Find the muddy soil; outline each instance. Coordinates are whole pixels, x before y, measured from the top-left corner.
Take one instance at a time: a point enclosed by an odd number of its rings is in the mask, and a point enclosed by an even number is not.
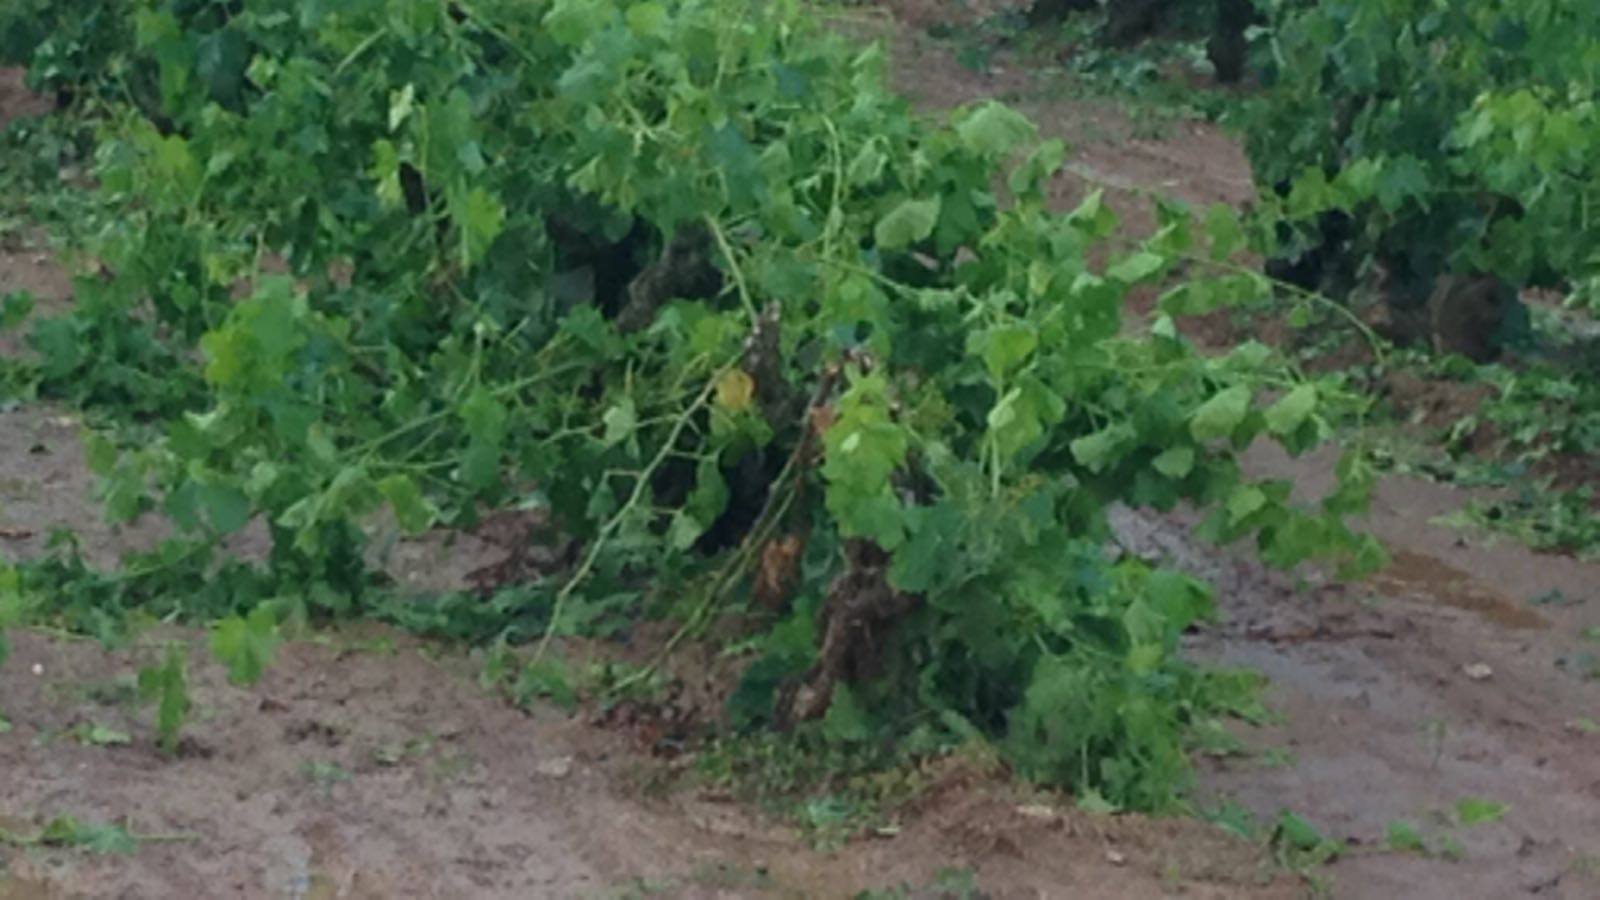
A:
[[[850,896],[861,889],[926,884],[941,867],[970,867],[992,897],[1300,897],[1305,885],[1274,867],[1264,852],[1197,821],[1085,816],[1000,779],[952,766],[892,837],[862,838],[829,855],[810,850],[795,834],[709,791],[647,792],[662,767],[616,734],[545,708],[521,713],[475,686],[476,661],[458,652],[371,630],[292,644],[256,690],[231,689],[203,656],[198,634],[173,633],[194,645],[196,716],[180,757],[165,759],[153,745],[148,713],[128,705],[125,681],[143,650],[107,655],[96,646],[23,632],[0,681],[0,709],[13,725],[0,739],[0,829],[23,834],[58,813],[99,821],[126,819],[134,831],[159,837],[128,858],[0,845],[0,897],[291,897]],[[1196,545],[1185,516],[1118,515],[1124,545],[1201,573],[1217,584],[1221,620],[1191,637],[1195,657],[1265,672],[1277,723],[1238,732],[1253,754],[1202,760],[1202,801],[1239,803],[1264,821],[1291,809],[1346,846],[1342,857],[1319,872],[1333,896],[1356,898],[1600,897],[1600,705],[1600,682],[1587,673],[1584,630],[1600,626],[1600,568],[1472,539],[1431,523],[1466,502],[1466,493],[1407,478],[1383,481],[1367,525],[1391,546],[1395,564],[1367,584],[1346,586],[1267,573],[1245,551]],[[1145,189],[1174,193],[1196,203],[1248,201],[1249,172],[1235,144],[1209,124],[1179,124],[1163,139],[1140,138],[1114,105],[1042,97],[1026,72],[971,73],[919,28],[889,28],[906,87],[927,109],[994,95],[1016,103],[1077,148],[1079,169],[1062,176],[1059,199],[1068,204],[1093,181],[1124,185],[1115,201],[1137,226]],[[0,559],[36,553],[49,524],[72,525],[105,561],[149,536],[103,528],[90,501],[74,424],[44,409],[0,412]],[[1292,478],[1310,498],[1328,486],[1333,461],[1326,454],[1293,460],[1263,448],[1248,460],[1255,474]],[[0,280],[32,278],[65,290],[47,261],[25,253],[0,256]],[[1384,847],[1392,820],[1410,821],[1441,854],[1400,853]],[[1465,797],[1507,804],[1500,819],[1465,828],[1450,816]],[[127,732],[130,744],[95,747],[70,736],[85,723]]]
[[[1197,640],[1196,650],[1206,656],[1259,671],[1271,678],[1270,699],[1287,719],[1247,737],[1252,748],[1286,748],[1283,764],[1265,769],[1257,762],[1221,761],[1202,779],[1209,789],[1263,813],[1286,806],[1306,816],[1330,835],[1352,842],[1353,853],[1330,869],[1341,897],[1600,897],[1600,696],[1592,629],[1600,623],[1600,567],[1462,534],[1434,522],[1467,502],[1469,492],[1409,477],[1382,480],[1363,526],[1389,546],[1393,564],[1365,585],[1297,587],[1283,578],[1218,578],[1229,624]],[[1248,465],[1257,476],[1291,479],[1308,499],[1332,488],[1333,453],[1292,460],[1276,449],[1260,448]],[[1459,859],[1379,852],[1389,822],[1400,819],[1460,842]],[[1500,820],[1464,829],[1450,825],[1450,811],[1468,797],[1507,805]]]
[[[163,756],[150,740],[148,715],[130,705],[128,679],[139,651],[107,655],[98,647],[23,632],[7,665],[4,707],[14,729],[0,740],[0,829],[26,834],[63,812],[95,822],[126,820],[131,831],[153,838],[130,857],[97,857],[67,850],[0,849],[0,897],[746,897],[847,897],[862,889],[927,884],[942,867],[973,867],[992,897],[1161,897],[1176,889],[1191,897],[1294,897],[1294,883],[1269,869],[1258,852],[1196,822],[1093,818],[1043,805],[1018,786],[952,769],[894,838],[864,839],[832,855],[811,851],[795,835],[713,795],[682,792],[652,801],[643,798],[657,767],[610,734],[552,710],[518,711],[477,689],[471,660],[401,637],[370,630],[328,635],[289,647],[261,684],[249,692],[229,687],[193,642],[195,722],[176,759]],[[132,736],[127,745],[95,746],[72,737],[78,726],[99,726]]]
[[[1595,647],[1581,636],[1600,619],[1600,567],[1534,553],[1518,546],[1471,543],[1429,520],[1464,503],[1463,492],[1424,481],[1394,477],[1381,483],[1366,527],[1389,546],[1393,564],[1366,584],[1344,585],[1265,572],[1244,556],[1194,544],[1186,535],[1185,517],[1155,518],[1127,512],[1118,523],[1125,544],[1203,575],[1216,585],[1224,621],[1192,638],[1195,657],[1261,672],[1271,681],[1266,695],[1280,722],[1238,732],[1252,755],[1203,760],[1200,795],[1241,805],[1263,820],[1290,809],[1348,848],[1326,871],[1337,898],[1600,897],[1600,687],[1589,667]],[[1275,449],[1258,448],[1250,459],[1253,475],[1293,479],[1312,496],[1331,486],[1331,454],[1292,461]],[[1431,854],[1391,852],[1386,839],[1392,822],[1406,822],[1428,838]],[[1469,797],[1507,806],[1497,821],[1462,828],[1454,811]]]
[[[849,897],[862,890],[928,884],[942,868],[972,869],[992,897],[1184,897],[1299,897],[1296,879],[1276,870],[1262,851],[1196,821],[1090,817],[999,778],[956,770],[930,779],[934,786],[894,837],[860,841],[833,855],[812,851],[800,836],[708,789],[654,796],[642,786],[673,781],[677,768],[643,753],[627,735],[543,707],[521,713],[475,684],[483,662],[457,650],[371,629],[323,636],[288,646],[261,685],[249,691],[230,688],[204,652],[203,635],[179,630],[141,638],[142,647],[109,655],[97,645],[35,632],[12,632],[13,653],[0,672],[0,713],[10,725],[0,736],[0,832],[26,836],[59,814],[90,822],[125,821],[132,832],[158,837],[130,857],[93,857],[77,851],[0,846],[0,899],[78,897]],[[73,419],[35,407],[0,413],[0,561],[36,556],[56,527],[74,529],[92,563],[111,566],[122,553],[149,548],[164,532],[154,521],[113,530],[99,515]],[[168,637],[190,644],[195,710],[179,757],[169,760],[155,746],[150,710],[133,703],[131,677]],[[455,585],[495,552],[467,535],[453,541],[403,543],[390,570],[414,585]],[[94,745],[74,736],[96,725],[128,736],[128,744]],[[240,552],[259,551],[260,535],[246,533]]]

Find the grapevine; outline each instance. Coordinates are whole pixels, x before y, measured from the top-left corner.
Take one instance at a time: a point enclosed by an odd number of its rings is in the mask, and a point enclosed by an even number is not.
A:
[[[1600,60],[1600,21],[1592,4],[1563,0],[1469,3],[1346,1],[1305,8],[1271,4],[1274,22],[1261,41],[1270,60],[1267,89],[1240,120],[1268,214],[1281,224],[1279,254],[1309,286],[1325,286],[1342,296],[1361,285],[1373,285],[1401,317],[1443,298],[1441,286],[1449,276],[1492,277],[1511,287],[1564,288],[1586,304],[1594,279],[1592,208],[1596,197],[1592,122]],[[1402,324],[1399,337],[1448,335],[1451,323],[1437,321],[1463,315],[1448,305],[1430,323]],[[1498,344],[1514,335],[1502,329]]]
[[[653,615],[683,619],[668,651],[735,606],[758,615],[748,674],[729,704],[735,725],[788,724],[844,741],[909,737],[925,747],[980,734],[1004,748],[1023,773],[1135,808],[1170,806],[1183,786],[1185,730],[1229,710],[1219,679],[1180,658],[1179,636],[1211,612],[1208,587],[1108,550],[1108,506],[1203,506],[1216,539],[1254,538],[1268,560],[1288,566],[1322,556],[1361,570],[1378,561],[1377,548],[1345,527],[1370,476],[1356,459],[1342,468],[1343,486],[1315,509],[1292,505],[1288,484],[1247,480],[1234,453],[1263,436],[1299,452],[1327,437],[1347,404],[1339,383],[1306,379],[1256,344],[1213,359],[1194,352],[1164,316],[1147,336],[1122,331],[1122,303],[1131,287],[1160,282],[1198,252],[1224,270],[1214,282],[1190,275],[1190,289],[1221,300],[1249,287],[1226,262],[1242,250],[1232,212],[1174,213],[1162,234],[1129,250],[1098,194],[1065,216],[1047,210],[1045,192],[1066,154],[1016,111],[987,102],[926,122],[884,87],[882,52],[832,36],[794,3],[720,0],[366,0],[341,4],[256,0],[223,8],[172,0],[137,0],[120,16],[63,8],[53,29],[93,32],[71,73],[34,59],[36,80],[101,98],[97,196],[109,212],[78,248],[97,262],[68,314],[33,324],[34,361],[7,361],[9,383],[82,408],[98,426],[91,450],[111,517],[166,516],[180,533],[154,557],[102,575],[67,556],[10,570],[18,590],[225,624],[230,669],[253,677],[270,656],[276,621],[368,615],[487,641],[531,642],[542,672],[568,635],[618,633]],[[369,564],[370,531],[384,514],[408,534],[473,527],[489,511],[537,508],[580,547],[573,565],[493,587],[490,597],[410,597]],[[798,582],[768,610],[744,602],[780,526],[803,536]],[[255,520],[270,530],[273,550],[259,566],[225,558],[223,541]],[[872,621],[870,643],[830,643],[828,623]]]

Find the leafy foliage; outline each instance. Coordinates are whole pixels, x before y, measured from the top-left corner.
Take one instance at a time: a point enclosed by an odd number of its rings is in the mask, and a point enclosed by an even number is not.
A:
[[[35,834],[19,834],[0,829],[0,844],[81,849],[98,854],[130,854],[138,848],[139,838],[120,825],[109,823],[84,822],[68,814],[52,819]]]
[[[1474,797],[1465,797],[1458,801],[1456,808],[1456,815],[1460,825],[1469,826],[1495,822],[1502,818],[1509,809],[1505,804]]]
[[[270,606],[257,606],[247,617],[231,617],[218,623],[211,636],[211,645],[214,655],[227,666],[231,683],[248,686],[256,683],[271,664],[278,642],[276,615]]]
[[[766,544],[786,531],[805,536],[797,586],[778,606],[733,709],[745,725],[778,718],[783,694],[829,660],[825,623],[850,601],[832,588],[858,577],[902,604],[849,665],[872,663],[828,691],[818,729],[845,746],[899,736],[928,749],[977,735],[999,742],[1028,775],[1093,792],[1118,806],[1162,807],[1183,784],[1185,731],[1238,705],[1234,681],[1190,667],[1177,656],[1179,635],[1211,612],[1205,585],[1108,552],[1107,506],[1201,504],[1217,539],[1253,537],[1269,559],[1288,566],[1321,554],[1364,568],[1378,553],[1344,526],[1368,476],[1357,458],[1341,469],[1345,486],[1312,511],[1289,506],[1290,485],[1246,481],[1233,453],[1263,436],[1299,452],[1329,434],[1342,391],[1287,371],[1259,344],[1220,358],[1199,357],[1164,317],[1148,338],[1122,333],[1124,295],[1194,258],[1228,261],[1242,227],[1224,210],[1199,223],[1175,207],[1148,244],[1096,266],[1118,223],[1097,195],[1066,216],[1046,211],[1045,186],[1066,152],[1011,109],[983,103],[926,124],[884,88],[881,52],[849,47],[785,2],[563,0],[248,2],[229,8],[140,0],[114,28],[118,64],[94,77],[131,80],[101,139],[96,176],[109,216],[84,246],[103,274],[79,279],[74,312],[35,324],[26,382],[112,421],[89,447],[111,518],[163,513],[182,535],[117,578],[90,575],[68,554],[29,570],[37,585],[74,583],[67,618],[114,603],[218,619],[212,646],[239,682],[258,677],[276,639],[262,603],[314,616],[383,611],[409,624],[541,640],[528,692],[561,693],[543,650],[560,634],[612,632],[647,614],[675,612],[695,628],[738,601]],[[471,525],[486,508],[539,507],[579,546],[575,563],[483,600],[452,598],[400,607],[366,563],[369,527],[385,508],[405,532]],[[170,750],[187,709],[183,656],[175,650],[140,677]],[[265,568],[216,562],[214,547],[256,518],[273,537]],[[1216,299],[1257,286],[1234,276],[1194,290]],[[880,571],[850,571],[846,559],[884,560]]]
[[[58,92],[103,82],[117,61],[115,57],[124,45],[130,20],[124,11],[88,0],[13,0],[0,11],[0,61],[9,64],[27,63],[33,86]]]
[[[0,665],[4,664],[10,652],[10,646],[6,638],[6,630],[19,624],[24,620],[27,611],[22,591],[20,574],[14,567],[0,567]]]
[[[138,690],[142,699],[155,704],[157,732],[162,749],[169,754],[177,752],[181,729],[191,707],[188,686],[186,655],[182,644],[172,643],[166,647],[160,663],[142,668],[138,674]]]
[[[1386,270],[1391,301],[1420,305],[1441,273],[1494,273],[1517,285],[1589,284],[1595,276],[1595,224],[1588,212],[1597,191],[1594,109],[1600,69],[1600,10],[1583,0],[1498,0],[1473,4],[1418,0],[1334,0],[1307,7],[1278,4],[1268,39],[1273,63],[1269,89],[1244,119],[1256,180],[1270,195],[1270,211],[1294,227],[1280,252],[1292,259],[1326,241],[1348,270],[1377,263]],[[1356,225],[1349,236],[1324,231],[1326,212],[1348,214]]]
[[[1539,343],[1550,351],[1509,365],[1463,366],[1460,360],[1441,360],[1401,354],[1390,360],[1398,369],[1459,391],[1481,391],[1482,396],[1451,415],[1429,439],[1429,448],[1411,448],[1402,440],[1382,456],[1374,453],[1374,464],[1462,485],[1508,488],[1492,498],[1472,501],[1455,519],[1465,523],[1507,533],[1536,549],[1592,556],[1600,542],[1600,521],[1595,516],[1594,461],[1600,449],[1600,389],[1586,373],[1595,366],[1593,339],[1577,332],[1578,313],[1566,313],[1560,318],[1538,323]]]

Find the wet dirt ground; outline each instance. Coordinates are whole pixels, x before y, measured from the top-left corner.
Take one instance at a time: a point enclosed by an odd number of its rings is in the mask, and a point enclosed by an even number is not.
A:
[[[1458,533],[1434,522],[1469,499],[1463,491],[1412,478],[1381,481],[1365,527],[1388,545],[1393,562],[1367,584],[1294,590],[1283,578],[1216,579],[1230,623],[1195,642],[1200,654],[1260,671],[1270,679],[1269,701],[1287,716],[1282,724],[1248,736],[1251,746],[1286,748],[1283,764],[1264,769],[1259,763],[1213,765],[1203,780],[1209,789],[1261,812],[1290,807],[1357,850],[1330,869],[1341,897],[1600,897],[1600,692],[1592,658],[1597,646],[1583,635],[1600,622],[1600,567]],[[1250,460],[1254,475],[1291,479],[1311,497],[1331,488],[1332,454],[1291,461],[1280,452],[1258,450]],[[1457,859],[1376,852],[1394,819],[1451,836],[1461,844]],[[1471,828],[1452,828],[1448,813],[1468,797],[1507,805],[1503,819]]]
[[[814,852],[791,831],[715,794],[693,791],[657,796],[641,789],[659,764],[621,737],[550,709],[519,712],[476,686],[477,662],[457,652],[373,629],[291,644],[257,689],[232,689],[205,659],[200,635],[171,632],[192,645],[197,713],[178,759],[159,755],[145,713],[126,701],[139,650],[107,655],[98,646],[27,631],[13,635],[14,652],[0,675],[0,709],[12,725],[0,738],[0,830],[20,835],[63,812],[159,837],[128,857],[0,845],[0,897],[307,897],[850,896],[863,889],[926,884],[941,867],[971,868],[990,897],[1302,897],[1308,887],[1257,848],[1198,821],[1094,816],[1049,805],[1020,786],[953,767],[890,837],[860,839],[833,853]],[[1587,676],[1585,630],[1600,626],[1600,567],[1469,537],[1433,523],[1469,499],[1461,490],[1396,477],[1383,482],[1366,525],[1390,546],[1395,563],[1368,584],[1340,585],[1264,572],[1243,547],[1221,551],[1194,543],[1184,516],[1117,515],[1124,545],[1203,574],[1217,585],[1222,619],[1191,638],[1195,657],[1264,672],[1276,723],[1238,731],[1253,754],[1201,760],[1200,797],[1234,801],[1267,821],[1290,809],[1345,846],[1345,854],[1317,873],[1335,898],[1600,898],[1600,732],[1600,681]],[[1137,188],[1172,190],[1194,201],[1248,201],[1249,173],[1234,143],[1210,125],[1186,122],[1164,137],[1136,139],[1112,105],[1038,97],[1025,74],[977,75],[915,29],[894,30],[896,53],[915,52],[917,78],[903,84],[929,109],[983,96],[1011,95],[1052,133],[1072,138],[1084,171],[1124,183],[1127,218],[1138,220]],[[73,422],[44,408],[0,409],[0,559],[36,553],[52,525],[74,526],[101,561],[149,541],[148,525],[119,533],[99,523]],[[71,286],[37,245],[0,244],[0,291],[21,287],[64,301]],[[1253,473],[1290,478],[1311,498],[1332,482],[1330,455],[1293,460],[1262,448],[1248,457]],[[1404,819],[1444,854],[1387,850],[1385,830]],[[1462,827],[1452,813],[1468,797],[1507,805],[1499,820]],[[85,723],[128,733],[131,743],[100,747],[70,737]],[[0,78],[0,110],[25,99],[9,74]],[[1069,172],[1060,183],[1063,203],[1082,193],[1084,180]],[[409,550],[419,568],[433,568],[448,552]]]
[[[897,836],[859,841],[832,855],[813,851],[789,831],[715,796],[684,793],[650,800],[640,788],[655,765],[609,733],[549,709],[522,713],[477,688],[471,661],[390,634],[337,634],[289,647],[262,684],[248,691],[232,688],[194,652],[196,721],[176,760],[163,756],[148,738],[147,716],[129,707],[125,680],[137,661],[86,645],[21,633],[6,672],[5,709],[14,729],[0,740],[0,828],[21,834],[38,828],[40,817],[69,813],[85,821],[128,821],[131,831],[155,838],[132,856],[91,856],[67,850],[0,850],[0,897],[747,897],[847,897],[862,889],[926,883],[943,867],[972,867],[994,897],[1160,897],[1180,888],[1186,897],[1297,897],[1293,880],[1272,871],[1256,851],[1198,822],[1100,819],[1041,806],[1017,785],[956,773],[930,792]],[[96,746],[69,737],[73,727],[87,723],[134,736],[128,745]]]

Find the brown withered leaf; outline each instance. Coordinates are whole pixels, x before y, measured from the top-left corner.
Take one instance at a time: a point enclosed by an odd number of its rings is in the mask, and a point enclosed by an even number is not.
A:
[[[790,600],[800,581],[800,562],[804,552],[805,540],[803,535],[793,534],[771,539],[762,549],[759,563],[755,575],[753,594],[756,603],[763,608],[776,611],[783,608]]]

